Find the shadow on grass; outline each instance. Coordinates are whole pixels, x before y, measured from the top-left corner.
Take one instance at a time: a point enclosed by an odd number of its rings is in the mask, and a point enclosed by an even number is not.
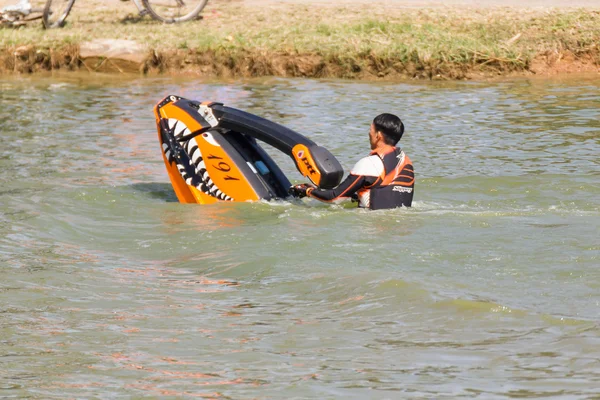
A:
[[[129,14],[123,18],[119,20],[119,23],[125,25],[129,24],[148,23],[162,23],[162,21],[154,20],[147,12],[143,12],[138,14]],[[201,14],[191,21],[203,20],[204,18]]]
[[[135,24],[139,23],[144,22],[144,16],[139,14],[129,14],[123,18],[119,20],[119,24],[120,23],[124,25],[129,24]]]

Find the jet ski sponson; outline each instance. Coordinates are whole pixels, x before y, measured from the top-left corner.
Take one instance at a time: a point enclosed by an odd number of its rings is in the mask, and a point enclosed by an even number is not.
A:
[[[198,102],[170,94],[154,107],[159,140],[163,151],[163,157],[171,183],[180,202],[189,203],[209,204],[221,201],[245,201],[268,200],[287,197],[291,183],[279,167],[258,143],[257,140],[269,144],[292,158],[299,172],[317,186],[328,189],[336,187],[340,182],[343,175],[343,169],[337,159],[327,150],[300,134],[286,127],[249,113],[214,102]]]

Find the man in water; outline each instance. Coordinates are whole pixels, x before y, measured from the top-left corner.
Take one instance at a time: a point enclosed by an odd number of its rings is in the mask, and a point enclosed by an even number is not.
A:
[[[369,136],[371,151],[370,155],[358,161],[351,171],[348,177],[334,189],[327,190],[313,187],[307,184],[294,185],[290,189],[290,194],[300,198],[309,197],[326,202],[331,202],[341,198],[349,198],[358,199],[359,207],[373,209],[389,209],[404,206],[411,207],[414,191],[414,173],[412,163],[408,156],[400,148],[396,147],[404,132],[404,126],[400,118],[392,114],[385,113],[376,116],[370,127]]]

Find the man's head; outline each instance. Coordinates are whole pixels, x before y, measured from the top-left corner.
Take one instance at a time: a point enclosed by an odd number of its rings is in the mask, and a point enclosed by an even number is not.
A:
[[[395,115],[387,113],[383,113],[375,117],[371,125],[369,137],[372,150],[375,149],[380,140],[387,145],[395,146],[401,138],[404,132],[404,126],[400,118]]]

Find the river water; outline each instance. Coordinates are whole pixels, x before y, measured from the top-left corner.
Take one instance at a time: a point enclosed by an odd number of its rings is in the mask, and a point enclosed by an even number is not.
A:
[[[171,398],[278,399],[531,398],[600,399],[600,80],[582,77],[566,80],[519,80],[489,83],[362,83],[338,81],[270,79],[239,82],[212,82],[167,78],[128,79],[73,74],[55,77],[2,77],[1,86],[0,211],[0,398]],[[380,112],[399,113],[408,128],[401,144],[414,163],[417,178],[414,208],[372,212],[355,209],[353,204],[330,205],[308,200],[202,206],[178,204],[162,162],[152,110],[154,104],[169,93],[199,100],[215,100],[271,119],[301,132],[336,155],[347,172],[368,150],[369,121]],[[301,181],[288,156],[271,152],[293,182]]]

